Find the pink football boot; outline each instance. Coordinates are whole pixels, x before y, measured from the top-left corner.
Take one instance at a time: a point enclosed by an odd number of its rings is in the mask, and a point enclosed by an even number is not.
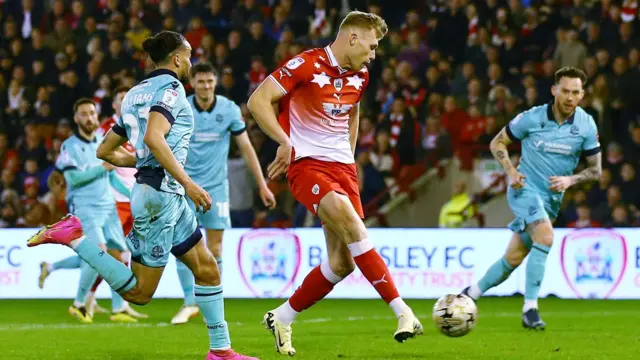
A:
[[[230,349],[230,350],[225,351],[225,355],[216,355],[213,351],[209,351],[209,352],[205,360],[260,360],[257,358],[251,357],[239,354],[234,351]]]
[[[43,244],[58,244],[70,246],[71,241],[78,239],[83,236],[83,230],[79,219],[75,216],[69,214],[57,222],[42,229],[28,240],[27,245],[29,247],[34,247]]]

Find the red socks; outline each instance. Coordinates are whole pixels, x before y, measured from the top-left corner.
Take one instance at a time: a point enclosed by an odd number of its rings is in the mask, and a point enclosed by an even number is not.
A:
[[[384,261],[374,248],[367,252],[354,258],[355,261],[359,269],[380,295],[384,301],[388,304],[394,299],[399,297],[399,294],[394,283],[394,282]]]
[[[328,265],[323,264],[315,267],[305,278],[302,284],[289,299],[289,303],[296,312],[300,312],[307,309],[323,298],[332,291],[335,284],[341,280],[340,278],[334,283],[326,278],[321,269],[322,265],[329,269]],[[332,277],[330,274],[328,277]]]
[[[376,290],[387,304],[391,303],[394,299],[399,298],[399,294],[387,266],[382,258],[373,247],[369,241],[367,239],[348,245],[357,266],[363,274]],[[288,301],[292,309],[297,312],[300,312],[307,309],[326,296],[330,293],[335,285],[343,279],[333,273],[329,267],[328,263],[324,263],[314,268],[305,278],[302,284],[294,293]]]
[[[388,304],[394,299],[400,297],[387,266],[382,258],[373,247],[373,245],[366,239],[354,243],[348,245],[355,262],[359,269],[380,295],[384,301]]]

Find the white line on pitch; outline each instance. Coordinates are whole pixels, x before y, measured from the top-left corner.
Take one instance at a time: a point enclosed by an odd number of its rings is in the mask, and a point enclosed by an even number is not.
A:
[[[27,323],[9,324],[0,324],[0,332],[13,331],[48,330],[81,329],[98,329],[121,328],[140,328],[167,327],[171,325],[165,322],[155,323],[146,323],[108,323],[86,324],[65,323],[59,324],[31,324]],[[351,321],[391,320],[396,318],[393,316],[349,316],[344,318],[320,318],[300,319],[295,323],[317,323]],[[574,317],[597,316],[609,316],[622,315],[629,316],[629,312],[614,312],[608,311],[606,312],[543,312],[542,315],[546,317]],[[479,314],[479,318],[510,317],[519,317],[520,313],[516,312],[508,312]],[[424,314],[418,314],[417,317],[425,322],[432,316]],[[239,326],[254,325],[249,323],[235,322],[234,325]],[[254,323],[259,325],[259,322]]]

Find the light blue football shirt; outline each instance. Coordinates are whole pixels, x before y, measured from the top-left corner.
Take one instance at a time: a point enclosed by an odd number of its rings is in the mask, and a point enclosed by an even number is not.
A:
[[[191,138],[185,169],[190,177],[198,184],[209,191],[215,187],[227,181],[228,173],[227,162],[231,135],[239,135],[247,129],[242,117],[240,108],[232,101],[223,96],[216,95],[215,100],[210,109],[202,109],[197,105],[194,95],[190,95],[188,100],[192,107],[194,112],[195,129]]]
[[[122,115],[113,129],[117,134],[128,138],[136,150],[138,174],[136,176],[137,182],[146,184],[156,189],[156,190],[184,195],[184,189],[168,172],[164,170],[144,142],[144,136],[147,126],[149,113],[154,111],[162,114],[168,119],[172,126],[165,138],[177,161],[183,166],[186,161],[190,138],[194,127],[192,107],[187,100],[184,88],[174,72],[166,69],[159,69],[150,73],[145,80],[128,91],[123,100],[121,108]]]
[[[519,172],[526,176],[525,184],[544,194],[551,194],[553,201],[561,201],[563,194],[549,191],[550,182],[549,176],[568,176],[573,174],[583,152],[587,156],[596,154],[600,151],[600,147],[597,128],[594,119],[580,107],[577,107],[573,115],[564,123],[560,126],[555,120],[552,109],[552,103],[545,105],[534,107],[516,116],[507,126],[506,131],[512,141],[521,141],[522,149],[522,154],[518,168]]]
[[[67,182],[67,202],[72,213],[79,208],[89,208],[98,207],[103,208],[115,206],[115,201],[110,188],[109,174],[106,170],[98,169],[95,177],[88,181],[74,186]],[[96,134],[93,140],[89,140],[77,134],[68,138],[62,143],[60,153],[56,161],[56,168],[63,173],[67,171],[83,171],[96,167],[102,167],[103,161],[97,158],[96,152],[98,147],[102,140],[101,136]]]

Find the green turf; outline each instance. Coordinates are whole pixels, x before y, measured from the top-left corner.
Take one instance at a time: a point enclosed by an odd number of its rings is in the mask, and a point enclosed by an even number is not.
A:
[[[640,307],[637,301],[576,301],[553,299],[541,299],[542,314],[549,327],[545,332],[529,332],[522,329],[520,323],[521,298],[485,298],[480,301],[479,321],[475,330],[466,337],[454,339],[447,338],[436,331],[430,318],[430,311],[433,301],[408,301],[420,317],[426,330],[426,335],[403,344],[396,344],[392,337],[396,324],[391,312],[382,301],[325,300],[301,316],[294,326],[294,344],[298,353],[296,359],[574,359],[637,359],[640,348]],[[0,359],[62,359],[66,360],[109,359],[128,360],[151,359],[204,359],[208,344],[206,329],[199,318],[187,325],[175,327],[167,324],[180,305],[180,301],[157,299],[142,309],[151,315],[150,319],[131,326],[110,323],[105,316],[98,316],[93,325],[80,325],[65,312],[70,301],[38,301],[24,300],[0,301]],[[272,337],[260,324],[263,313],[281,302],[276,300],[229,300],[225,303],[234,349],[264,359],[286,359],[274,352]],[[103,299],[101,305],[109,305]]]

